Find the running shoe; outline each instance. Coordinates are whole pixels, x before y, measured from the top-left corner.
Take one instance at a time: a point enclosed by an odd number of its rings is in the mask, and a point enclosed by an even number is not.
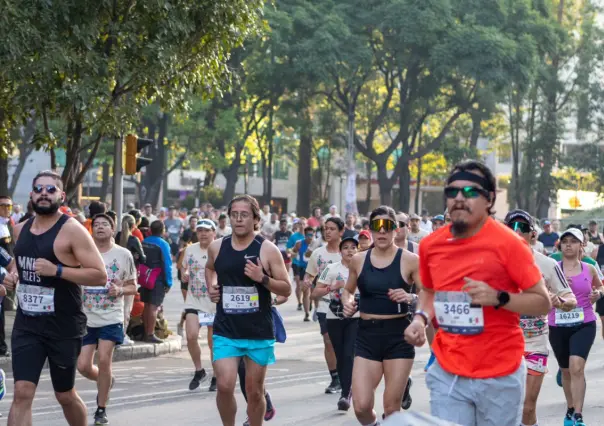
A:
[[[337,405],[339,411],[348,411],[351,405],[351,402],[350,397],[341,397],[338,402]]]
[[[190,383],[189,386],[189,390],[193,390],[197,389],[207,376],[205,369],[202,368],[200,371],[196,371],[193,378]]]
[[[109,421],[107,417],[106,411],[104,410],[97,409],[94,416],[94,424],[97,425],[105,425],[109,424]]]
[[[436,360],[435,356],[433,352],[432,351],[429,360],[424,369],[425,372],[427,372],[430,367],[434,362]]]
[[[340,393],[341,391],[341,385],[338,377],[334,379],[333,378],[329,386],[325,389],[325,393],[328,394],[333,394]]]
[[[405,390],[401,403],[401,408],[405,410],[408,410],[411,406],[412,402],[412,398],[410,394],[410,390],[413,384],[413,381],[411,377],[409,377]]]
[[[134,342],[128,337],[130,336],[125,335],[123,341],[122,346],[127,346],[134,345]]]
[[[556,376],[556,381],[558,385],[558,386],[562,387],[562,373],[560,368]]]
[[[266,404],[267,402],[266,408],[267,406],[264,418],[265,421],[269,421],[273,419],[276,414],[276,410],[272,404],[272,400],[269,393],[267,391],[265,394]]]
[[[575,416],[571,416],[565,415],[564,419],[563,426],[575,426],[576,424],[574,417]]]
[[[177,327],[177,335],[184,337],[184,331],[183,326],[182,324],[178,324]]]
[[[313,318],[313,322],[317,322],[318,321],[318,317],[317,313],[318,315],[317,311],[314,311],[313,313],[312,320]]]
[[[215,392],[217,389],[217,384],[216,377],[212,377],[211,382],[209,389],[210,392]]]
[[[302,305],[300,302],[297,307],[297,311],[302,311]]]
[[[308,312],[307,315],[306,313],[303,321],[306,322],[310,322],[310,318]]]
[[[584,420],[578,420],[580,421],[575,421],[574,426],[586,426],[586,424],[582,421]]]
[[[0,369],[0,399],[1,401],[4,397],[6,393],[5,383],[6,377],[5,373],[3,369]]]
[[[574,426],[586,426],[586,425],[583,420],[582,414],[578,414],[580,415],[578,416],[575,414],[574,416],[573,414]]]

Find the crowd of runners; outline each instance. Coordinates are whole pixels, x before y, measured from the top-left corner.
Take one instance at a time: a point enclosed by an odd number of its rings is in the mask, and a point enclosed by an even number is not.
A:
[[[223,210],[207,205],[195,210],[161,209],[156,217],[150,204],[140,211],[129,205],[122,219],[99,202],[90,205],[87,215],[64,207],[65,195],[59,174],[43,171],[33,179],[29,216],[17,218],[12,228],[12,253],[0,249],[2,276],[0,298],[15,290],[18,306],[11,341],[14,387],[8,425],[32,425],[32,404],[43,367],[48,360],[52,385],[68,425],[87,425],[86,407],[74,388],[77,373],[97,383],[98,392],[94,423],[109,424],[107,409],[113,384],[112,358],[115,347],[137,339],[160,344],[157,323],[165,295],[172,287],[174,274],[180,283],[183,307],[178,331],[186,340],[193,367],[189,390],[205,386],[216,395],[217,408],[224,426],[234,426],[237,410],[235,395],[237,380],[247,403],[245,425],[258,426],[276,417],[277,410],[264,383],[268,366],[276,362],[275,343],[284,342],[286,331],[277,306],[295,298],[301,321],[318,323],[330,383],[323,392],[339,395],[336,410],[353,412],[361,426],[374,426],[395,413],[412,407],[412,372],[417,346],[430,345],[431,357],[425,368],[432,417],[465,426],[538,426],[537,403],[551,352],[559,365],[557,377],[567,404],[559,407],[564,426],[584,426],[585,365],[596,336],[597,316],[604,322],[604,306],[601,268],[604,264],[603,238],[595,221],[560,229],[560,222],[538,221],[525,211],[515,209],[499,220],[493,209],[497,193],[495,176],[479,161],[465,161],[455,166],[445,182],[445,212],[432,216],[400,213],[387,206],[376,207],[365,219],[350,213],[341,218],[334,205],[325,216],[317,207],[308,219],[292,213],[279,216],[247,194],[235,197]],[[199,334],[206,327],[212,376],[203,368]],[[382,404],[376,404],[375,392],[383,378],[385,385]],[[5,390],[1,373],[0,399]]]

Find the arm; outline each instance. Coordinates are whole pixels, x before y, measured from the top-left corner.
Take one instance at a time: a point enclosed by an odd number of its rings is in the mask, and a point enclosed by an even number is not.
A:
[[[595,266],[591,265],[588,265],[592,276],[592,291],[589,297],[591,303],[594,303],[598,300],[604,297],[604,293],[601,279]]]
[[[145,263],[146,259],[146,257],[144,251],[142,247],[142,244],[138,237],[134,237],[137,239],[132,239],[133,243],[132,242],[132,246],[134,250],[138,256],[138,262],[143,263]]]
[[[358,270],[362,266],[364,259],[364,255],[367,253],[357,253],[352,259],[349,268],[349,274],[346,285],[343,289],[341,299],[343,305],[344,315],[347,317],[352,317],[358,309],[354,296],[357,290]]]
[[[266,244],[262,243],[259,262],[257,265],[250,261],[246,264],[245,274],[255,281],[263,284],[270,292],[280,296],[290,297],[291,293],[291,286],[288,273],[281,253],[277,247],[273,244]],[[266,276],[262,270],[262,257],[267,263],[268,268],[267,270],[271,275],[266,280]]]
[[[166,241],[160,246],[164,259],[166,287],[171,288],[173,283],[172,278],[172,261],[170,249],[169,245]]]
[[[330,292],[331,288],[331,284],[332,278],[329,274],[329,265],[323,271],[317,281],[316,287],[312,291],[310,297],[314,300],[319,300]]]
[[[216,278],[216,280],[212,281],[212,277],[218,277],[214,268],[215,257],[219,251],[222,241],[222,239],[212,241],[208,249],[208,258],[205,267],[205,278],[207,285],[209,294],[212,302],[218,303],[220,299],[220,288]]]

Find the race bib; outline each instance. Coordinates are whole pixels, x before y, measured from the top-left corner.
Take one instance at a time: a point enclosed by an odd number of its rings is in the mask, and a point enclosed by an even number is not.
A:
[[[557,309],[556,308],[555,315],[555,325],[565,327],[570,327],[578,325],[584,322],[584,309],[579,307],[567,312]]]
[[[212,326],[214,321],[215,315],[210,313],[198,312],[200,326]]]
[[[223,295],[222,297],[223,309],[226,314],[245,314],[254,313],[259,311],[259,296],[256,287],[223,287]]]
[[[484,323],[483,310],[481,306],[476,306],[471,304],[471,298],[466,292],[436,292],[434,301],[435,313],[440,328],[449,333],[465,335],[472,335],[481,333],[484,328]]]
[[[277,246],[281,252],[285,252],[287,249],[287,244],[285,243],[279,243]]]
[[[55,311],[54,298],[55,288],[24,284],[19,284],[17,291],[19,306],[24,314],[30,316],[53,315]]]

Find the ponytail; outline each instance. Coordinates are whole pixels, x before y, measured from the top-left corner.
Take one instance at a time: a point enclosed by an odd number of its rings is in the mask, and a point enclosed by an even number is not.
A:
[[[120,238],[119,245],[127,249],[127,244],[129,239],[132,234],[132,230],[134,227],[135,221],[133,216],[127,214],[123,216],[122,221],[121,233]]]

